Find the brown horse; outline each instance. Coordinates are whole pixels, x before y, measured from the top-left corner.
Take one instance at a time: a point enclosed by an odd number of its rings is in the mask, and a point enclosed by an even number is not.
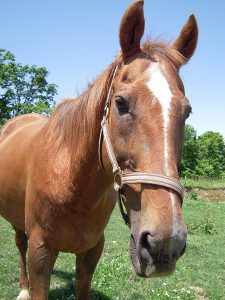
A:
[[[176,262],[185,250],[187,232],[181,214],[182,196],[178,179],[178,166],[181,161],[185,120],[191,111],[189,101],[184,95],[184,87],[179,75],[179,68],[190,59],[196,47],[198,32],[197,24],[194,16],[190,17],[174,44],[147,41],[141,46],[140,41],[144,31],[143,1],[139,0],[130,6],[123,17],[120,28],[120,39],[121,51],[118,57],[78,99],[68,99],[61,103],[49,118],[35,114],[20,116],[8,121],[2,129],[0,137],[0,214],[14,226],[21,259],[20,294],[17,299],[29,299],[28,289],[30,281],[32,300],[43,300],[48,298],[50,278],[58,253],[62,251],[76,254],[76,279],[77,299],[90,299],[90,290],[92,276],[103,249],[104,241],[104,231],[115,205],[114,195],[110,192],[113,181],[119,186],[127,212],[131,229],[130,254],[133,265],[137,274],[144,277],[157,276],[173,273]],[[26,269],[26,260],[27,240],[29,240],[28,255],[29,281]],[[100,140],[100,151],[97,149],[102,125],[104,138]],[[132,181],[127,174],[136,177]],[[113,171],[120,180],[114,178]],[[112,170],[116,165],[118,170]]]

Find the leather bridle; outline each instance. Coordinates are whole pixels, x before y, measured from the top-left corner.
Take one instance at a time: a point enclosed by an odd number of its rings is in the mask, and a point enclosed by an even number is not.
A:
[[[111,82],[106,100],[103,117],[101,124],[101,131],[99,141],[99,159],[102,169],[106,172],[103,164],[102,157],[102,142],[105,141],[106,150],[112,166],[112,170],[114,178],[114,189],[118,192],[119,200],[119,205],[122,216],[126,224],[130,227],[130,222],[128,214],[124,212],[123,206],[124,200],[123,202],[124,196],[122,193],[122,186],[137,183],[154,185],[167,188],[172,190],[179,194],[182,202],[184,195],[184,189],[181,183],[176,179],[165,175],[152,173],[142,172],[126,172],[121,169],[117,161],[110,138],[109,131],[109,124],[108,122],[109,118],[109,114],[111,103],[111,99],[113,86],[113,82],[115,78],[118,68],[118,64],[114,70]]]

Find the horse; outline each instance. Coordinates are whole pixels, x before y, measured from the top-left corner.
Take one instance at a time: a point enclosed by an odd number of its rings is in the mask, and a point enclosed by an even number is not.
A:
[[[90,299],[91,279],[104,247],[104,230],[115,206],[117,192],[122,213],[131,230],[129,250],[134,270],[139,276],[146,277],[169,275],[175,270],[176,263],[185,251],[187,232],[182,215],[183,189],[179,181],[178,168],[182,157],[185,121],[191,112],[191,106],[185,94],[183,83],[179,75],[180,68],[190,60],[196,48],[198,36],[198,28],[195,16],[191,15],[173,44],[162,41],[151,41],[141,42],[145,25],[143,0],[137,0],[127,9],[120,24],[119,38],[121,50],[115,59],[77,99],[66,99],[56,107],[50,117],[34,114],[22,115],[8,121],[1,130],[0,145],[0,213],[14,227],[21,260],[20,293],[17,300],[30,300],[29,290],[33,300],[47,300],[51,273],[60,251],[76,254],[76,291],[77,299],[82,300]],[[29,281],[26,263],[26,254],[28,248],[28,259]]]

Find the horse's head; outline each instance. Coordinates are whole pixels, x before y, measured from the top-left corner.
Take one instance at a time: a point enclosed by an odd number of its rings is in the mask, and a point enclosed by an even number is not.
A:
[[[140,42],[144,29],[143,1],[137,1],[129,7],[124,16],[120,28],[120,38],[121,52],[115,77],[113,81],[113,94],[111,98],[109,117],[109,135],[116,160],[124,174],[128,173],[137,174],[141,172],[165,175],[178,181],[178,167],[181,161],[182,153],[185,121],[191,111],[191,107],[185,95],[183,84],[179,74],[180,67],[190,59],[196,47],[198,32],[197,24],[194,16],[191,16],[185,25],[175,43],[171,46],[165,43],[147,42],[141,47]],[[130,253],[133,265],[137,274],[145,277],[169,274],[174,271],[177,259],[184,253],[186,244],[187,230],[184,224],[181,210],[182,202],[181,195],[174,189],[161,185],[159,179],[159,184],[137,183],[130,183],[122,185],[122,191],[131,226]]]

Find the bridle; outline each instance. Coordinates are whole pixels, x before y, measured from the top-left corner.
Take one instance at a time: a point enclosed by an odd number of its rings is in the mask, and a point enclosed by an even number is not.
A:
[[[112,170],[114,177],[114,189],[118,192],[119,204],[120,210],[123,218],[126,224],[130,227],[130,222],[128,214],[124,212],[123,206],[124,200],[124,196],[122,192],[122,186],[137,183],[155,185],[167,188],[172,190],[179,194],[181,199],[181,204],[183,201],[184,193],[184,189],[181,183],[177,179],[164,175],[152,173],[142,172],[126,172],[121,169],[117,161],[110,138],[109,131],[109,122],[108,124],[109,117],[109,113],[111,104],[111,100],[113,85],[114,80],[118,69],[118,64],[114,69],[111,82],[105,104],[102,122],[101,123],[101,131],[99,141],[99,161],[102,168],[106,173],[102,159],[102,145],[103,141],[105,142],[106,150],[112,166]]]

